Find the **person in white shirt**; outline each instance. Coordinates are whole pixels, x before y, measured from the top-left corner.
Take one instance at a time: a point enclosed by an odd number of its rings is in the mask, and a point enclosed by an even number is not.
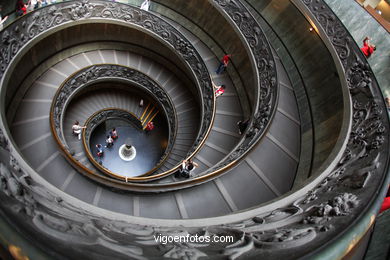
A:
[[[114,141],[110,135],[107,135],[106,140],[106,147],[109,148],[113,146],[114,142]]]
[[[74,125],[72,126],[72,130],[73,134],[78,136],[79,141],[81,138],[82,129],[87,128],[84,126],[80,126],[78,121],[75,121]]]
[[[3,18],[2,17],[0,13],[0,32],[3,28],[4,24],[4,23],[8,18],[8,16],[7,16]],[[2,11],[2,7],[0,4],[0,12]]]
[[[37,0],[29,0],[27,4],[27,12],[30,12],[34,10],[36,5],[37,5]]]
[[[149,10],[150,4],[150,0],[145,0],[141,5],[140,9],[147,11]]]
[[[118,134],[116,128],[113,128],[109,133],[112,139],[115,140],[118,138]]]

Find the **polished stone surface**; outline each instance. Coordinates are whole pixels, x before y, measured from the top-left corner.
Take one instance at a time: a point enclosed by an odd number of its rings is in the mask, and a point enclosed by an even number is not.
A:
[[[113,124],[111,123],[103,123],[96,128],[91,135],[90,144],[90,148],[95,158],[99,162],[101,162],[104,167],[117,174],[128,177],[138,176],[144,174],[155,167],[164,152],[167,141],[167,136],[164,129],[161,125],[157,124],[154,130],[148,133],[122,120],[121,126],[116,126],[119,138],[114,141],[114,145],[109,148],[104,148],[104,156],[99,159],[96,155],[97,151],[95,145],[98,144],[105,146],[105,140]],[[119,149],[124,143],[130,137],[132,145],[137,148],[137,155],[133,160],[127,161],[122,160],[119,155]]]
[[[385,96],[390,96],[390,34],[363,8],[354,0],[346,0],[342,1],[338,0],[325,0],[325,1],[346,27],[358,45],[362,47],[362,42],[365,37],[368,36],[372,39],[371,43],[375,44],[377,48],[373,55],[368,60],[382,91]]]

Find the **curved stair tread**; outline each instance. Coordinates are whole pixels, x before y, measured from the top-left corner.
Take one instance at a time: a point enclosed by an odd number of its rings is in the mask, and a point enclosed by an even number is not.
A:
[[[40,137],[43,133],[47,133],[47,131],[50,131],[50,124],[48,115],[46,115],[42,117],[32,118],[27,119],[32,121],[23,122],[21,121],[15,122],[18,123],[11,126],[12,132],[13,137],[16,143],[19,147],[22,146],[30,141]],[[25,130],[28,129],[28,131]]]

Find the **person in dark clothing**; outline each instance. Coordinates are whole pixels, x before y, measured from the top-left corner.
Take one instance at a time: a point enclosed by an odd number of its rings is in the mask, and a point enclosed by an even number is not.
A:
[[[106,140],[106,147],[109,148],[113,146],[114,142],[113,138],[109,135],[107,135]]]
[[[242,135],[245,131],[249,123],[249,119],[243,121],[239,121],[237,124],[239,130],[239,134]]]
[[[102,157],[104,154],[103,148],[101,144],[97,144],[96,147],[97,151],[97,155],[98,157]]]
[[[118,138],[118,134],[116,128],[114,128],[109,132],[111,133],[109,133],[112,139],[115,140]]]
[[[16,8],[16,12],[17,16],[21,16],[27,13],[27,6],[24,2],[23,0],[19,0],[17,3]]]
[[[216,70],[216,74],[219,74],[223,72],[226,68],[228,64],[231,57],[231,55],[229,54],[225,55],[224,55],[217,69]]]
[[[177,178],[181,177],[186,178],[190,178],[191,176],[191,172],[200,165],[194,162],[190,159],[187,160],[183,160],[183,161],[179,169],[175,174],[176,179]]]

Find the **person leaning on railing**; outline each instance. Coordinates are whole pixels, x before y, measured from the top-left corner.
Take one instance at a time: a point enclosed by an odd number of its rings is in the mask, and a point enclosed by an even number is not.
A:
[[[17,3],[16,8],[16,12],[17,16],[21,16],[27,13],[27,6],[24,2],[23,0],[19,0]]]
[[[190,159],[187,160],[183,160],[183,161],[179,169],[175,174],[175,177],[178,178],[180,177],[189,178],[191,177],[191,172],[200,165],[194,162]]]
[[[248,126],[249,122],[249,119],[247,119],[243,121],[238,121],[237,124],[239,130],[239,134],[242,135],[245,131]]]
[[[75,121],[74,125],[72,127],[72,131],[73,135],[77,135],[79,140],[81,139],[82,128],[83,129],[87,127],[85,126],[80,126],[79,121]]]

